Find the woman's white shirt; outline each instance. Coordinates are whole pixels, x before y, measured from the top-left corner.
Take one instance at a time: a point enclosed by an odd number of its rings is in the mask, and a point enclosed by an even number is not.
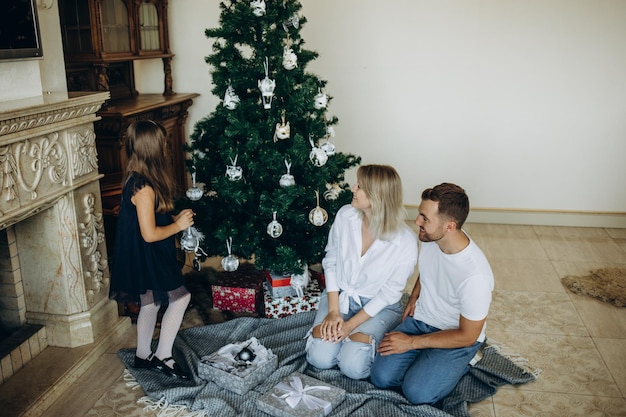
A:
[[[345,205],[338,211],[330,231],[325,256],[322,262],[324,270],[327,292],[339,291],[340,312],[348,313],[350,297],[360,304],[360,297],[371,299],[363,309],[371,318],[384,308],[399,301],[408,279],[413,274],[417,259],[417,239],[413,231],[406,224],[389,240],[376,239],[365,254],[361,257],[362,245],[362,236],[361,231],[362,221],[360,212],[350,205]]]

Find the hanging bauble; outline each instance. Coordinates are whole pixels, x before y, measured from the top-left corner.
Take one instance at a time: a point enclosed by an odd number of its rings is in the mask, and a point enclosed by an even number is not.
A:
[[[280,122],[276,124],[274,136],[274,142],[277,142],[280,138],[280,140],[289,139],[290,135],[290,123],[285,121],[285,112],[283,109],[281,120],[282,118],[282,123]]]
[[[293,51],[292,49],[286,46],[284,48],[282,66],[287,70],[292,70],[297,67],[297,56]]]
[[[225,93],[223,104],[223,106],[230,110],[234,110],[240,102],[240,98],[238,96],[235,92],[233,86],[229,85]]]
[[[266,5],[264,0],[252,0],[250,3],[250,8],[251,8],[254,15],[258,17],[265,15],[266,11]]]
[[[238,156],[237,154],[234,159],[234,161],[231,157],[231,161],[232,165],[227,165],[225,176],[230,180],[233,181],[237,181],[241,180],[243,176],[242,169],[242,168],[236,165]]]
[[[323,194],[323,196],[327,201],[336,200],[342,190],[337,183],[332,183],[334,184],[326,184],[326,189],[327,189]]]
[[[323,225],[327,222],[328,218],[328,214],[325,209],[321,208],[319,205],[319,193],[320,192],[316,191],[317,206],[309,212],[309,221],[314,225],[319,227]]]
[[[312,149],[309,155],[310,160],[315,166],[320,167],[324,165],[328,161],[328,156],[324,150],[316,146],[310,138],[310,142]]]
[[[318,110],[326,108],[328,102],[328,98],[326,94],[320,91],[314,98],[314,108]]]
[[[228,272],[232,272],[238,269],[239,263],[239,259],[232,254],[232,237],[229,237],[226,241],[227,248],[228,252],[228,256],[224,257],[221,261],[222,268]]]
[[[298,15],[294,13],[291,17],[284,21],[283,22],[283,28],[285,32],[289,32],[289,29],[292,28],[298,29],[299,27],[300,19]]]
[[[287,168],[287,173],[282,175],[279,181],[280,186],[284,188],[289,187],[295,185],[295,181],[294,176],[290,174],[290,171],[291,163],[289,162],[285,159],[285,164]]]
[[[195,252],[199,246],[200,238],[200,234],[195,227],[191,226],[186,228],[183,233],[180,239],[180,246],[184,251],[189,252]]]
[[[186,191],[186,195],[190,200],[195,201],[199,200],[202,198],[203,192],[201,189],[196,186],[196,174],[195,169],[192,175],[192,186]]]
[[[258,86],[261,92],[262,100],[264,109],[271,109],[271,103],[273,98],[274,90],[276,86],[275,80],[271,80],[269,77],[269,67],[268,58],[266,57],[264,65],[265,73],[265,78],[258,81]]]
[[[276,219],[277,212],[275,210],[273,213],[273,220],[268,224],[267,229],[267,233],[273,238],[277,238],[281,236],[283,231],[283,227],[282,226]]]

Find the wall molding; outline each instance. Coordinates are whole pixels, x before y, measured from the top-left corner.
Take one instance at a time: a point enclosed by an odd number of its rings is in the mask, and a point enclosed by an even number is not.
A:
[[[466,222],[474,223],[512,224],[527,225],[557,226],[588,227],[626,228],[626,212],[579,211],[553,210],[531,209],[499,208],[472,208]],[[418,214],[418,205],[405,205],[407,212],[407,219],[414,220]]]

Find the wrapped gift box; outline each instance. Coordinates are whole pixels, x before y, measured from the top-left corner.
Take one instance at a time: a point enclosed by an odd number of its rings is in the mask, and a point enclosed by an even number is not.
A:
[[[263,272],[255,270],[253,266],[246,265],[233,272],[220,272],[211,286],[211,290],[213,302],[213,308],[224,311],[257,313],[262,317],[264,312],[263,295],[263,282],[265,279]]]
[[[264,296],[265,312],[265,317],[270,318],[282,318],[292,314],[314,310],[318,308],[321,291],[317,280],[311,279],[305,290],[303,297],[292,296],[280,297],[272,297],[270,290],[267,287]]]
[[[279,275],[272,273],[268,271],[265,271],[266,281],[268,290],[271,295],[276,298],[280,297],[295,296],[297,292],[296,293],[296,289],[291,286],[291,275]]]
[[[258,364],[255,369],[245,371],[243,376],[237,375],[238,370],[231,370],[231,372],[217,367],[211,364],[211,356],[205,357],[198,364],[198,373],[200,378],[208,381],[212,381],[221,387],[242,395],[263,382],[278,368],[278,357],[269,350],[266,350],[270,358]]]
[[[257,399],[257,405],[259,409],[273,416],[290,417],[319,417],[329,415],[331,411],[345,399],[346,394],[345,390],[325,383],[321,381],[298,372],[294,372],[266,393]]]

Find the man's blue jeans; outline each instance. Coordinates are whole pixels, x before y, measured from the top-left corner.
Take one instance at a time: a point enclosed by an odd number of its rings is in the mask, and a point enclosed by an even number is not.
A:
[[[401,387],[404,394],[409,401],[415,404],[434,404],[449,394],[454,388],[462,377],[469,369],[469,364],[481,345],[480,341],[468,347],[449,349],[422,349],[412,350],[399,354],[384,356],[377,354],[371,369],[371,380],[374,385],[380,388],[388,388]],[[411,317],[407,317],[394,331],[399,331],[409,335],[429,334],[440,330],[430,326]]]

